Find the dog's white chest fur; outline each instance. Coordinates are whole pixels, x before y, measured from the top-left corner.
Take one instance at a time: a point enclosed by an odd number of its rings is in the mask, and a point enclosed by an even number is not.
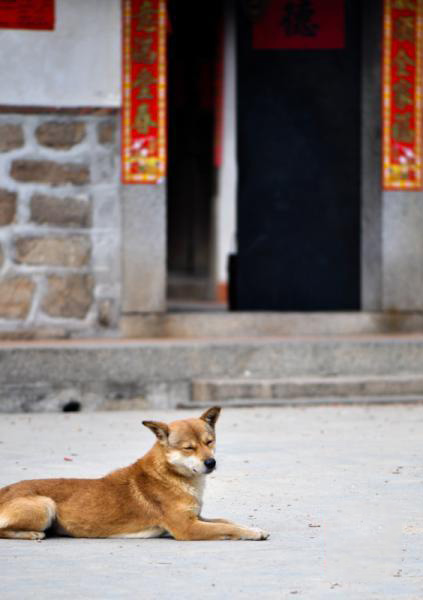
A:
[[[203,496],[205,485],[205,476],[201,476],[183,483],[183,487],[184,491],[195,498],[201,506],[203,500]]]
[[[205,478],[203,475],[192,480],[182,483],[181,486],[184,492],[185,492],[192,497],[193,501],[192,505],[187,509],[192,512],[198,516],[200,513],[202,508],[204,487],[205,487]]]
[[[158,537],[166,531],[162,528],[158,527],[153,527],[137,532],[117,534],[110,536],[110,538],[151,538]]]

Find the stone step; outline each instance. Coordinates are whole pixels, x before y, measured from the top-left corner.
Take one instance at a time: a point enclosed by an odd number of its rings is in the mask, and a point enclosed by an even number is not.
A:
[[[423,336],[418,335],[374,336],[320,336],[304,338],[292,337],[271,338],[215,339],[93,340],[34,342],[0,342],[0,412],[72,410],[78,407],[82,410],[132,408],[170,408],[178,406],[193,406],[192,382],[204,380],[310,380],[323,379],[318,389],[315,384],[309,387],[322,393],[342,394],[342,386],[323,386],[333,378],[389,378],[393,374],[405,380],[401,386],[395,388],[395,393],[407,396],[422,391],[417,381],[423,374]],[[353,386],[351,381],[349,389],[351,394],[361,386],[356,382]],[[378,388],[374,387],[374,398]],[[412,381],[418,387],[412,388]]]
[[[247,377],[234,379],[197,379],[192,382],[191,406],[226,405],[237,405],[242,406],[249,405],[300,404],[344,402],[364,403],[377,402],[412,401],[423,401],[423,376],[417,375],[384,375],[380,376],[368,375],[354,376],[314,377],[289,377],[273,379],[260,379]]]

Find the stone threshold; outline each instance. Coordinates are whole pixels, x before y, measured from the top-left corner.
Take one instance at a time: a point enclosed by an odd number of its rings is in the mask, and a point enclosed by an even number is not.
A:
[[[423,313],[377,312],[310,312],[306,313],[258,312],[243,312],[209,311],[202,311],[136,315],[127,314],[120,318],[120,332],[123,338],[191,338],[212,337],[210,338],[281,336],[343,336],[383,334],[387,335],[423,333]]]
[[[163,336],[139,337],[76,337],[72,338],[40,337],[27,338],[23,337],[0,338],[0,350],[42,348],[49,349],[61,348],[65,350],[75,348],[82,349],[102,349],[113,350],[137,348],[171,348],[183,347],[187,348],[206,347],[214,348],[225,347],[254,347],[267,346],[313,344],[356,344],[415,343],[419,345],[423,343],[423,332],[408,332],[386,333],[323,334],[296,335],[292,334],[268,335],[235,335],[219,336],[215,335],[167,337]]]
[[[281,339],[348,338],[355,339],[372,336],[376,339],[384,337],[398,338],[404,336],[411,338],[423,336],[423,313],[341,312],[312,313],[250,312],[230,312],[212,309],[179,312],[132,314],[123,315],[120,320],[119,329],[99,331],[98,337],[92,336],[88,337],[76,328],[71,334],[62,327],[50,324],[36,327],[14,326],[3,323],[4,330],[0,330],[0,345],[15,343],[25,344],[32,343],[38,345],[45,343],[66,344],[123,344],[135,341],[152,341],[197,340],[209,343],[213,340],[250,340]]]

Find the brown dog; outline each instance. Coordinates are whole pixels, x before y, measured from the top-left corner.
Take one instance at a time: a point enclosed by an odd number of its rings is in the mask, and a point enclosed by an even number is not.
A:
[[[206,411],[200,418],[185,419],[166,424],[161,422],[143,421],[144,425],[152,430],[158,439],[148,454],[130,466],[117,470],[99,479],[52,479],[23,481],[0,489],[0,538],[25,539],[42,539],[49,528],[56,534],[77,537],[105,538],[110,537],[132,537],[143,538],[156,537],[168,532],[177,540],[214,540],[231,539],[262,540],[268,537],[267,533],[259,529],[243,527],[222,519],[205,520],[200,516],[205,475],[213,471],[216,465],[214,457],[215,439],[215,425],[221,409],[214,407]]]

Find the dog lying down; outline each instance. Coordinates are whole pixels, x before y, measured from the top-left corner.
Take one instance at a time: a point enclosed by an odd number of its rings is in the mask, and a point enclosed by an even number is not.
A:
[[[47,529],[54,534],[82,538],[149,538],[168,533],[178,540],[265,540],[269,534],[259,529],[241,526],[222,519],[205,519],[200,516],[205,477],[215,469],[215,425],[221,409],[213,406],[198,418],[177,420],[169,424],[153,421],[142,421],[155,435],[158,440],[147,454],[130,466],[119,469],[99,479],[46,479],[22,481],[0,489],[0,538],[36,540],[43,539]]]

